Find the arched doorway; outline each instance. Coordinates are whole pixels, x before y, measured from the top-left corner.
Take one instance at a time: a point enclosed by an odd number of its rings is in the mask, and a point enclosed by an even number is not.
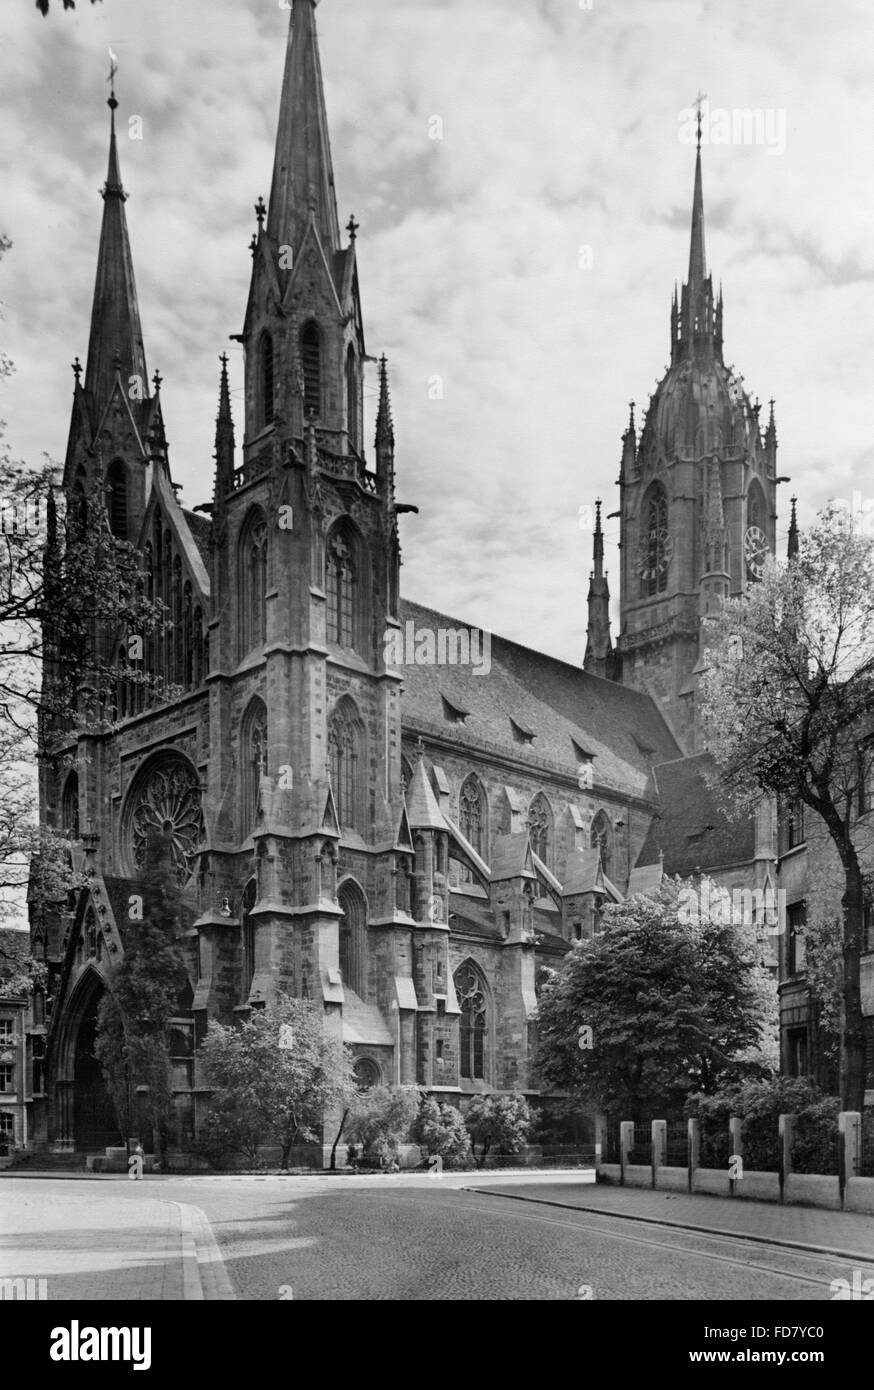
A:
[[[97,1010],[102,991],[96,990],[92,993],[87,1012],[80,1022],[76,1036],[74,1060],[74,1137],[76,1148],[82,1150],[97,1150],[120,1143],[120,1134],[114,1108],[108,1094],[99,1063],[94,1055],[97,1021]]]

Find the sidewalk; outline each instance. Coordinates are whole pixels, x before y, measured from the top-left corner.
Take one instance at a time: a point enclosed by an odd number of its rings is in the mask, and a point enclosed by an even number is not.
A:
[[[602,1185],[575,1188],[544,1183],[525,1187],[508,1186],[504,1195],[528,1202],[547,1202],[552,1205],[720,1232],[745,1235],[758,1240],[800,1245],[849,1255],[874,1262],[874,1217],[822,1208],[648,1190],[639,1188]],[[500,1192],[499,1184],[489,1184],[491,1194]],[[478,1185],[475,1178],[466,1185],[475,1190]]]
[[[62,1193],[36,1194],[31,1183],[7,1179],[0,1188],[0,1278],[46,1279],[48,1300],[197,1300],[234,1297],[208,1222],[199,1208],[155,1197],[119,1192],[107,1184],[97,1201],[92,1194],[78,1196],[73,1183]]]

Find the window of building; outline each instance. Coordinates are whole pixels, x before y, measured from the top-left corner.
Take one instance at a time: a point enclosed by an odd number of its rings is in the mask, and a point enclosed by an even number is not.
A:
[[[268,532],[266,522],[260,508],[255,508],[250,513],[241,533],[239,553],[240,657],[263,645],[266,639],[267,550],[268,542]]]
[[[342,828],[359,829],[362,817],[363,729],[356,707],[351,699],[345,698],[340,703],[329,721],[328,731],[331,783],[338,817]]]
[[[376,1062],[369,1058],[360,1058],[354,1063],[353,1070],[354,1083],[358,1091],[366,1091],[381,1084],[381,1072]]]
[[[78,840],[80,835],[79,816],[79,793],[78,776],[76,772],[71,772],[67,778],[64,788],[62,800],[62,833],[72,840]]]
[[[803,972],[806,968],[805,924],[806,920],[806,904],[802,902],[791,905],[787,909],[788,957],[788,971],[790,975],[795,975]]]
[[[332,531],[328,539],[326,553],[327,636],[329,642],[348,648],[356,648],[356,602],[359,596],[359,583],[361,576],[357,573],[356,556],[357,547],[354,534],[348,524],[340,522]]]
[[[271,335],[265,331],[261,336],[259,349],[260,365],[260,407],[262,428],[269,425],[274,421],[275,396],[274,353]]]
[[[303,328],[300,335],[300,354],[304,391],[304,406],[306,415],[318,417],[321,413],[321,346],[319,330],[315,322],[310,320]]]
[[[242,816],[241,831],[243,838],[251,834],[255,826],[260,793],[260,781],[262,774],[268,773],[267,714],[266,706],[259,697],[250,703],[243,721],[241,733],[242,747]]]
[[[360,449],[360,399],[358,366],[355,352],[351,343],[348,349],[346,363],[347,415],[347,426],[350,445],[357,451]]]
[[[352,881],[343,884],[338,893],[338,902],[343,914],[339,923],[339,966],[343,984],[363,998],[366,993],[365,979],[366,963],[366,904],[360,888]]]
[[[254,976],[255,962],[255,941],[256,923],[251,914],[257,898],[257,881],[253,878],[247,883],[243,893],[241,908],[242,916],[242,985],[241,997],[244,1001],[248,997]]]
[[[111,532],[119,539],[127,539],[128,519],[128,502],[127,471],[123,462],[117,459],[111,463],[106,476],[107,510]]]
[[[613,876],[613,828],[606,813],[602,809],[593,819],[590,836],[590,847],[599,849],[602,871],[605,877],[612,880]]]
[[[804,804],[800,799],[794,799],[788,803],[786,811],[786,845],[788,851],[805,843]]]
[[[806,1028],[794,1028],[787,1031],[787,1055],[786,1059],[788,1075],[794,1077],[802,1077],[808,1074],[808,1037]]]
[[[547,867],[551,868],[553,829],[553,818],[549,802],[543,793],[538,793],[531,802],[528,815],[529,838],[532,850]]]
[[[14,1139],[14,1116],[8,1112],[0,1112],[0,1138],[8,1142]]]
[[[14,1091],[14,1068],[12,1064],[2,1063],[0,1066],[0,1093],[10,1093]]]
[[[460,1072],[461,1078],[475,1080],[485,1078],[485,1044],[487,1024],[487,1008],[485,988],[482,978],[472,962],[464,962],[455,973],[454,980],[458,1002],[461,1012],[459,1026]]]
[[[666,492],[661,484],[656,484],[650,491],[644,504],[638,561],[641,575],[641,597],[649,597],[666,591],[670,556],[670,541],[668,531],[668,505]]]
[[[578,942],[582,940],[582,924],[581,920],[574,920],[572,925],[573,927],[573,939]]]
[[[459,816],[461,833],[480,857],[484,856],[485,848],[486,797],[480,781],[474,774],[466,779],[461,788],[459,796]],[[473,876],[468,866],[463,864],[460,876],[462,882],[470,882]]]
[[[4,1047],[10,1045],[14,1039],[14,1020],[10,1018],[0,1019],[0,1047]]]
[[[862,950],[866,952],[874,952],[874,904],[870,901],[866,901],[863,908],[863,921]]]
[[[858,782],[859,786],[859,814],[862,815],[874,809],[874,741],[868,741],[859,750]]]

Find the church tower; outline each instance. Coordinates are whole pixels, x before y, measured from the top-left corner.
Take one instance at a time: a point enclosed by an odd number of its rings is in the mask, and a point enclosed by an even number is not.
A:
[[[701,115],[699,110],[688,277],[678,300],[675,289],[670,318],[670,365],[649,403],[638,440],[633,416],[624,437],[620,477],[621,554],[620,633],[617,645],[619,677],[624,683],[649,692],[658,702],[675,735],[688,754],[700,749],[701,740],[694,698],[704,652],[707,617],[724,597],[741,595],[761,574],[766,553],[774,553],[776,520],[776,433],[773,414],[764,433],[759,426],[760,405],[749,400],[740,372],[723,360],[723,292],[716,295],[706,266],[701,155]]]
[[[313,0],[293,0],[269,204],[257,201],[250,291],[242,333],[245,379],[242,456],[237,458],[224,361],[217,426],[211,575],[209,792],[212,826],[208,873],[215,886],[212,902],[230,904],[230,924],[213,907],[197,926],[209,938],[242,929],[244,966],[238,1009],[252,1008],[279,989],[324,1003],[329,1026],[350,1041],[349,1016],[356,1015],[356,1038],[385,1049],[385,1079],[415,1065],[392,1055],[385,1019],[411,1005],[410,886],[413,851],[402,795],[400,673],[386,667],[386,633],[398,630],[399,551],[394,483],[394,443],[387,364],[382,361],[374,470],[364,460],[363,385],[367,357],[357,269],[356,222],[340,232]]]

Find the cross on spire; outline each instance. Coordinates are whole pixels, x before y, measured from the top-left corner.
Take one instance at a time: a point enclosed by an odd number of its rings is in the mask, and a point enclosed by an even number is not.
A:
[[[71,364],[75,377],[76,385],[79,386],[80,376],[83,369],[78,354],[73,364]]]
[[[266,215],[267,209],[262,196],[260,195],[254,209],[258,223],[259,232],[262,231],[264,219]]]
[[[354,242],[357,236],[357,231],[360,227],[360,223],[356,222],[354,214],[352,214],[346,229],[349,234],[350,240]]]
[[[156,370],[152,379],[156,394],[158,393],[163,380],[158,371]]]
[[[118,68],[117,58],[110,46],[109,50],[110,62],[110,70],[107,79],[110,83],[111,91],[108,103],[113,110],[117,107],[117,103],[114,90],[114,78]]]
[[[702,109],[703,105],[707,99],[706,94],[699,90],[695,103],[697,115],[697,149],[700,150],[702,137]]]

